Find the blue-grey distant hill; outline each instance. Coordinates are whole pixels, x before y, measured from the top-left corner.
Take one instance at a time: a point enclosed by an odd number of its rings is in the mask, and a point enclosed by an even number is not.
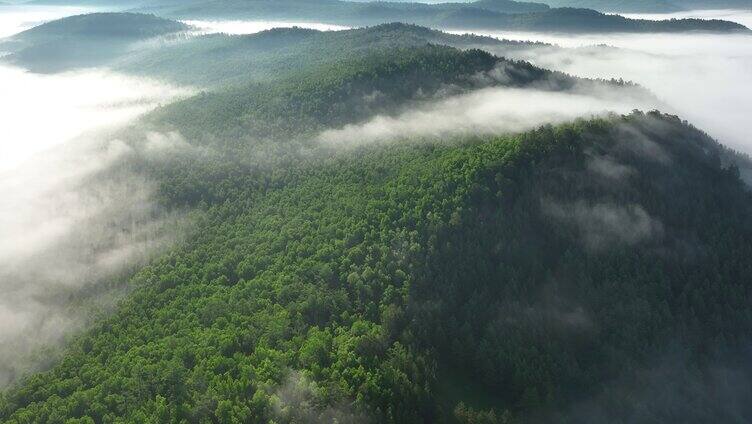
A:
[[[522,3],[506,0],[484,0],[468,3],[446,3],[438,4],[371,2],[351,2],[335,0],[193,0],[186,3],[174,4],[155,4],[142,9],[160,15],[174,18],[279,20],[317,22],[353,26],[375,25],[395,21],[445,29],[539,31],[564,32],[671,32],[694,31],[725,32],[748,31],[745,27],[736,23],[718,20],[702,20],[692,19],[661,21],[636,20],[613,15],[607,15],[590,9],[578,8],[552,8],[536,3]]]
[[[52,72],[69,68],[100,65],[127,52],[136,43],[156,37],[179,33],[191,28],[182,23],[146,14],[124,13],[96,13],[68,17],[46,23],[0,41],[0,49],[13,53],[2,60],[19,64],[40,72]]]
[[[745,29],[736,23],[717,21],[700,21],[654,22],[629,20],[616,16],[604,15],[593,11],[623,11],[627,12],[646,11],[673,11],[696,7],[719,7],[726,4],[747,4],[752,0],[547,0],[548,4],[507,0],[481,0],[470,2],[429,3],[411,2],[359,2],[335,0],[127,0],[120,2],[104,0],[35,0],[35,4],[74,4],[153,13],[170,18],[274,20],[320,22],[352,26],[365,26],[397,21],[438,28],[488,30],[519,30],[573,32],[665,32],[688,31],[737,31]]]
[[[731,9],[752,9],[752,0],[545,0],[545,2],[552,7],[571,7],[588,8],[604,12],[645,13],[652,13],[675,12],[685,10]]]

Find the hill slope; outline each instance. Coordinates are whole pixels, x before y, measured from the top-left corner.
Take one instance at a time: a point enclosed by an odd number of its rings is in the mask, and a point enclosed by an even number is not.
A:
[[[125,72],[164,78],[181,83],[206,86],[215,86],[253,81],[266,82],[288,76],[302,69],[322,66],[328,63],[348,60],[368,52],[397,48],[424,47],[430,44],[450,46],[463,49],[493,47],[495,51],[502,53],[518,49],[545,46],[539,43],[507,41],[486,37],[450,34],[418,26],[394,23],[371,27],[340,31],[324,32],[299,28],[281,28],[250,35],[238,36],[219,34],[188,38],[179,42],[170,42],[160,46],[132,53],[113,64],[114,68]]]
[[[539,68],[527,62],[507,60],[477,49],[461,50],[445,46],[427,44],[422,46],[385,48],[351,51],[320,64],[313,64],[295,73],[281,76],[272,82],[230,86],[173,104],[152,114],[153,125],[167,124],[193,138],[203,139],[207,132],[213,138],[239,146],[246,140],[271,140],[275,142],[314,136],[320,131],[360,122],[377,115],[382,116],[396,115],[410,108],[446,97],[490,87],[533,88],[548,91],[570,91],[585,95],[639,97],[650,98],[650,94],[639,87],[622,81],[585,79]]]

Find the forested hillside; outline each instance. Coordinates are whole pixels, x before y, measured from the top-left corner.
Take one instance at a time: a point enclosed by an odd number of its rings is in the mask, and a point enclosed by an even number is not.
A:
[[[553,91],[576,90],[580,92],[613,90],[609,95],[648,95],[645,91],[628,82],[613,80],[590,80],[536,67],[527,62],[507,60],[476,49],[462,51],[447,46],[425,45],[420,47],[383,49],[378,48],[357,52],[344,51],[333,61],[285,75],[270,83],[256,83],[209,92],[177,103],[154,113],[149,119],[158,124],[168,123],[191,136],[208,133],[218,135],[241,133],[257,139],[274,138],[281,134],[289,136],[300,133],[310,136],[327,128],[358,122],[377,114],[396,114],[418,102],[491,86],[530,87]],[[238,141],[238,137],[224,137],[220,140]]]
[[[339,31],[324,32],[300,28],[280,28],[255,34],[235,36],[223,34],[215,34],[190,38],[131,53],[113,64],[114,68],[128,73],[163,78],[171,81],[209,87],[250,82],[269,82],[298,72],[302,69],[320,67],[330,63],[351,60],[373,51],[384,51],[394,48],[424,47],[431,44],[456,47],[462,49],[477,48],[492,49],[499,55],[521,49],[531,49],[551,46],[541,43],[513,41],[472,35],[455,35],[419,26],[397,23],[391,23],[370,27]]]
[[[471,28],[528,31],[544,31],[586,33],[628,32],[659,33],[674,33],[690,31],[731,32],[748,33],[749,29],[737,23],[719,20],[683,19],[676,19],[657,21],[626,18],[618,15],[604,14],[591,9],[573,8],[555,8],[543,12],[513,15],[509,14],[490,15],[480,10],[467,8],[459,10],[452,14],[447,16],[439,26],[449,28]],[[467,22],[473,22],[472,27]]]
[[[736,164],[745,161],[678,118],[654,112],[589,119],[518,134],[409,140],[337,147],[317,142],[318,132],[456,93],[496,85],[566,90],[579,84],[609,84],[618,90],[624,83],[585,81],[471,50],[426,45],[421,48],[378,49],[282,76],[279,80],[204,94],[158,109],[122,135],[125,143],[139,143],[139,131],[179,131],[188,146],[162,162],[138,157],[127,166],[158,182],[160,203],[167,208],[196,208],[203,213],[184,241],[122,283],[129,294],[112,314],[69,342],[59,361],[43,372],[26,376],[0,396],[0,421],[9,423],[108,422],[518,422],[744,422],[752,419],[749,352],[751,332],[752,200]]]
[[[143,119],[142,126],[163,131],[175,131],[212,149],[210,158],[186,155],[180,165],[156,169],[165,196],[177,205],[195,205],[199,203],[216,201],[225,193],[256,182],[249,182],[242,170],[251,167],[254,177],[274,169],[295,166],[294,161],[299,159],[297,151],[310,149],[311,139],[326,129],[363,122],[376,115],[396,115],[403,111],[450,96],[490,87],[527,87],[553,91],[608,92],[615,96],[649,96],[641,88],[622,81],[588,80],[538,68],[527,63],[501,59],[479,50],[460,51],[446,46],[429,45],[422,47],[364,50],[358,54],[342,49],[340,55],[331,56],[335,61],[288,74],[282,73],[276,81],[232,86],[201,94],[157,110]]]

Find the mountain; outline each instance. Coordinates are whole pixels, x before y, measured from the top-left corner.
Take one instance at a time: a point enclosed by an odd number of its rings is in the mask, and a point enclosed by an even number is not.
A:
[[[533,4],[524,4],[492,0],[475,3],[442,3],[436,4],[373,2],[350,2],[334,0],[317,0],[313,1],[291,0],[274,1],[270,0],[215,0],[178,5],[156,5],[143,9],[164,16],[182,19],[238,19],[319,22],[351,26],[374,25],[396,21],[446,29],[558,31],[567,32],[646,32],[711,31],[723,32],[750,31],[742,25],[724,21],[707,21],[692,19],[672,21],[653,21],[626,19],[619,16],[605,15],[592,10],[563,8],[559,9],[550,9]]]
[[[34,31],[13,38],[16,43],[25,43],[26,49],[20,48],[5,60],[32,70],[49,72],[81,68],[94,65],[105,66],[124,73],[159,78],[173,82],[211,89],[227,85],[272,81],[304,69],[344,61],[369,52],[397,48],[424,47],[432,43],[464,49],[480,48],[492,50],[498,55],[510,54],[519,49],[555,48],[543,43],[512,41],[472,35],[456,35],[413,25],[395,23],[341,31],[324,32],[300,28],[280,28],[249,35],[230,35],[222,34],[178,36],[186,26],[174,21],[158,20],[168,28],[182,30],[177,33],[168,32],[157,38],[147,36],[145,40],[132,37],[100,37],[87,29],[85,39],[74,34],[70,26],[64,26],[70,31],[57,33],[41,26],[37,33],[45,35],[42,39],[33,37]],[[105,27],[114,14],[87,15],[88,25],[100,25]],[[148,15],[123,14],[126,18],[143,17],[147,22],[158,18]],[[104,43],[108,48],[82,48],[92,43]],[[51,45],[55,47],[55,54],[49,54],[44,50]],[[111,48],[114,42],[121,48]]]
[[[361,144],[355,134],[350,145],[334,146],[318,141],[320,132],[390,115],[452,95],[498,86],[563,89],[588,82],[476,51],[428,45],[373,49],[309,67],[265,83],[256,82],[203,94],[155,110],[122,136],[123,143],[137,143],[139,131],[180,132],[188,146],[158,163],[145,156],[127,165],[158,181],[160,204],[202,212],[185,240],[121,283],[129,294],[114,311],[71,340],[48,370],[25,376],[0,396],[0,421],[7,423],[100,422],[573,422],[744,422],[752,418],[748,398],[752,373],[748,350],[752,337],[752,195],[739,175],[750,163],[676,117],[653,112],[579,120],[523,133],[408,139]],[[291,30],[282,35],[302,41],[311,34]],[[252,39],[258,44],[275,32]]]
[[[733,32],[748,33],[750,30],[740,24],[721,20],[677,19],[658,21],[625,18],[621,16],[604,14],[590,9],[564,8],[551,9],[545,12],[513,15],[505,14],[492,14],[481,9],[465,8],[444,16],[438,27],[455,28],[501,29],[524,31],[550,31],[580,33],[639,32],[649,33],[699,31],[718,32]]]
[[[470,6],[491,11],[505,13],[509,13],[519,6],[515,4],[516,2],[509,0],[479,0],[473,2],[465,3],[461,3],[456,6],[460,8]],[[536,10],[528,9],[523,11],[526,12],[536,12],[548,10],[547,4],[546,7],[540,7]],[[522,13],[523,9],[519,9],[519,12]]]
[[[255,141],[267,139],[294,139],[301,134],[309,136],[329,128],[360,122],[374,115],[394,115],[450,90],[454,95],[483,88],[499,86],[521,88],[530,87],[552,91],[576,91],[582,93],[608,91],[617,96],[649,95],[638,87],[623,82],[588,80],[538,68],[528,63],[506,60],[479,50],[462,51],[443,46],[427,45],[420,47],[377,49],[338,58],[266,84],[235,85],[176,103],[153,114],[154,124],[168,124],[192,138],[204,138],[207,132],[222,140],[234,139],[245,140],[237,134],[252,134]]]
[[[550,46],[540,43],[520,42],[470,35],[455,35],[413,25],[394,23],[350,30],[324,32],[299,28],[280,28],[249,35],[236,36],[219,34],[188,38],[178,42],[172,41],[151,49],[143,49],[123,57],[114,64],[114,68],[128,73],[163,78],[180,83],[211,87],[252,81],[267,82],[303,69],[340,61],[371,51],[394,48],[423,47],[430,44],[445,45],[463,49],[476,48],[493,48],[497,54],[502,55],[517,49],[531,49]]]
[[[92,13],[63,18],[45,23],[25,31],[13,37],[21,41],[33,43],[44,42],[51,39],[80,37],[85,38],[118,38],[141,39],[187,30],[188,26],[184,24],[150,15],[130,13]]]
[[[550,0],[546,3],[554,7],[562,7],[585,8],[596,10],[601,12],[632,13],[661,13],[676,12],[684,9],[671,0]]]
[[[676,12],[684,10],[729,9],[748,9],[752,7],[752,1],[748,0],[548,0],[546,3],[553,7],[566,7],[587,8],[597,10],[602,12],[631,13],[657,13]]]
[[[105,63],[128,52],[134,44],[154,38],[178,34],[191,28],[184,24],[150,15],[129,13],[94,13],[68,17],[46,23],[0,41],[0,48],[13,53],[2,60],[42,72],[52,72],[78,67],[97,66]]]
[[[440,44],[464,49],[479,48],[490,50],[499,55],[513,55],[518,49],[557,48],[539,43],[512,41],[472,35],[455,35],[414,25],[394,23],[343,31],[323,32],[298,28],[272,30],[250,35],[235,36],[223,34],[199,35],[190,33],[190,27],[182,23],[144,14],[128,13],[97,13],[66,18],[42,25],[0,42],[2,50],[14,53],[1,59],[37,72],[54,72],[94,66],[106,66],[128,73],[167,79],[174,82],[211,88],[220,85],[273,79],[292,70],[333,61],[345,56],[372,49]],[[683,31],[697,24],[721,30],[736,26],[720,21],[681,20],[661,22],[632,20],[581,9],[555,9],[541,14],[502,15],[510,28],[544,30],[555,28],[561,31],[637,31]],[[464,11],[445,16],[444,25],[462,27],[462,22],[471,21],[482,26],[487,13],[474,9],[461,9]],[[488,25],[497,25],[500,21],[494,20]]]
[[[263,20],[287,20],[304,18],[311,21],[331,20],[343,23],[348,22],[352,24],[365,25],[396,21],[429,21],[438,17],[442,14],[476,5],[472,3],[445,3],[429,4],[417,2],[354,2],[335,0],[315,0],[311,1],[297,0],[192,0],[186,3],[178,4],[168,2],[162,3],[157,2],[146,8],[170,16],[189,16],[198,19],[210,17],[228,17]],[[492,10],[505,13],[528,13],[548,10],[548,6],[542,3],[520,2],[509,0],[490,0],[483,2]]]
[[[471,35],[454,35],[413,25],[395,23],[343,31],[325,32],[300,28],[279,28],[255,34],[235,36],[224,34],[177,36],[191,29],[187,25],[145,14],[127,13],[96,13],[57,20],[0,41],[0,47],[15,53],[4,60],[32,70],[49,72],[104,65],[129,73],[168,79],[179,83],[212,86],[230,83],[272,79],[292,70],[336,60],[344,56],[375,49],[397,47],[422,46],[432,43],[467,48],[490,46],[512,49],[542,46],[542,43],[518,42]]]

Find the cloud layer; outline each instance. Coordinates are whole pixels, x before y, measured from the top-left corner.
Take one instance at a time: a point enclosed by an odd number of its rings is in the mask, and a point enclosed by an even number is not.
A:
[[[644,85],[672,108],[668,112],[676,113],[733,148],[752,154],[752,121],[748,118],[752,105],[752,35],[691,33],[687,34],[597,34],[575,35],[536,33],[493,32],[483,34],[500,38],[542,41],[555,44],[562,47],[519,49],[496,52],[514,58],[528,60],[540,66],[558,70],[578,76],[596,78],[622,78]],[[724,12],[724,17],[748,24],[752,21],[752,12]]]
[[[42,365],[52,357],[48,354],[36,356],[40,348],[52,346],[74,331],[83,327],[96,310],[109,307],[118,297],[113,285],[103,284],[149,259],[155,252],[177,241],[182,214],[163,210],[154,200],[155,187],[152,182],[132,171],[128,164],[140,155],[157,160],[160,152],[186,148],[178,134],[143,134],[138,146],[127,144],[114,135],[117,127],[159,104],[187,94],[187,90],[99,70],[51,75],[32,74],[16,68],[0,66],[0,114],[3,118],[3,131],[0,137],[0,238],[0,353],[0,388],[27,370]]]

